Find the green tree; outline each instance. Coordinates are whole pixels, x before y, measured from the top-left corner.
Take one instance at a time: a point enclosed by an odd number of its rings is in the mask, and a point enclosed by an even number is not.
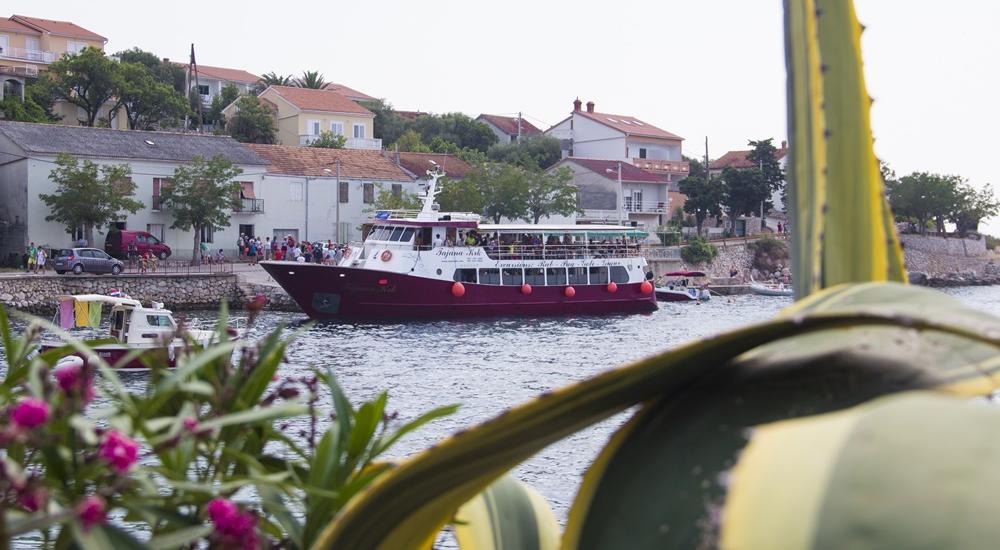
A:
[[[290,75],[281,75],[272,71],[262,75],[255,85],[254,88],[254,94],[257,95],[268,87],[273,85],[284,86],[294,86],[294,78]]]
[[[718,249],[702,237],[698,236],[691,240],[686,246],[682,247],[680,251],[683,261],[691,265],[706,264],[710,263],[714,260],[718,253]]]
[[[547,171],[536,169],[525,171],[527,176],[527,189],[524,220],[537,224],[541,218],[556,215],[568,216],[583,211],[578,207],[577,189],[573,184],[573,171],[564,166],[555,170]]]
[[[725,196],[725,187],[722,181],[717,178],[707,180],[702,176],[690,176],[679,182],[679,189],[687,198],[683,207],[683,211],[694,216],[696,224],[696,231],[700,236],[705,219],[713,216],[717,218],[722,217],[722,210],[721,206]]]
[[[964,236],[969,232],[978,231],[979,224],[984,219],[996,216],[1000,211],[1000,204],[997,200],[990,184],[987,184],[979,191],[964,181],[956,190],[956,200],[948,216],[948,220],[955,224],[957,233]]]
[[[223,157],[218,155],[209,160],[199,156],[194,157],[188,165],[177,167],[169,184],[161,189],[161,202],[165,208],[171,209],[174,220],[170,228],[185,230],[193,230],[194,236],[192,256],[192,263],[197,266],[200,262],[200,248],[202,232],[206,229],[229,226],[231,210],[239,205],[240,184],[232,180],[242,173],[242,169]]]
[[[38,104],[26,95],[24,102],[19,97],[12,95],[7,95],[0,103],[0,111],[3,115],[2,119],[10,121],[41,123],[50,123],[54,122],[45,109]]]
[[[395,142],[396,147],[401,151],[414,152],[431,152],[430,147],[423,143],[420,134],[411,129],[405,131]]]
[[[144,204],[132,198],[137,187],[131,179],[131,168],[127,165],[98,165],[87,159],[81,163],[73,156],[60,153],[55,162],[57,167],[50,172],[49,179],[57,185],[54,194],[40,194],[39,198],[46,204],[50,212],[45,219],[63,224],[69,232],[82,226],[87,243],[94,246],[94,230],[121,218],[123,212],[136,213]]]
[[[453,155],[458,153],[462,150],[457,144],[440,136],[434,136],[430,143],[429,147],[432,152],[438,153],[451,154]]]
[[[183,96],[186,83],[186,70],[180,65],[161,59],[155,54],[137,47],[114,54],[121,63],[137,63],[146,67],[158,81],[168,84]]]
[[[498,163],[485,163],[475,167],[461,179],[446,182],[437,198],[442,211],[469,212],[478,213],[498,223],[503,219],[525,219],[528,214],[529,176],[526,171],[513,165]]]
[[[213,99],[207,115],[208,121],[221,127],[225,127],[226,118],[222,111],[240,97],[240,91],[236,86],[230,83],[222,88],[220,94],[216,95]]]
[[[915,223],[920,233],[925,233],[929,222],[935,221],[938,231],[944,232],[944,223],[953,210],[958,199],[957,192],[961,179],[956,176],[948,176],[923,172],[915,172],[894,181],[887,181],[887,191],[891,207],[897,221],[909,221]]]
[[[78,121],[83,126],[96,126],[102,109],[107,105],[110,113],[117,111],[121,104],[120,98],[116,98],[116,93],[121,87],[122,72],[120,64],[107,57],[102,50],[88,46],[76,55],[64,54],[62,58],[49,65],[48,69],[39,80],[49,91],[53,98],[65,101],[80,108],[84,114],[84,118]]]
[[[259,143],[270,144],[275,142],[276,131],[274,118],[272,112],[266,107],[254,95],[244,95],[237,100],[236,111],[225,126],[226,132],[238,141],[246,143]]]
[[[772,139],[756,140],[747,141],[752,149],[747,155],[747,160],[751,162],[755,168],[761,172],[760,176],[771,192],[778,190],[782,187],[784,180],[784,173],[776,156],[777,149],[772,144]]]
[[[740,169],[729,167],[722,172],[722,180],[724,184],[724,196],[722,201],[728,215],[733,220],[742,215],[751,216],[760,215],[761,209],[766,212],[773,208],[771,201],[771,187],[761,172],[758,168]]]
[[[327,83],[322,74],[317,71],[304,71],[301,77],[295,79],[294,85],[301,88],[322,89]]]
[[[346,137],[342,135],[333,133],[329,131],[323,131],[308,145],[311,147],[337,149],[343,149],[346,143]]]
[[[526,169],[546,169],[559,161],[562,154],[560,142],[557,138],[549,136],[537,136],[525,138],[508,144],[494,144],[487,150],[487,155],[493,162],[504,162],[516,165]]]
[[[422,200],[415,194],[403,191],[398,194],[391,189],[380,188],[371,210],[419,210],[422,206]]]
[[[461,113],[449,113],[442,115],[432,115],[419,117],[411,123],[410,127],[420,134],[423,143],[430,144],[433,150],[440,151],[440,147],[435,149],[433,144],[435,138],[439,138],[443,142],[449,142],[459,149],[475,149],[485,153],[497,141],[497,137],[486,124],[476,121]]]
[[[400,116],[393,110],[392,105],[382,98],[377,100],[360,102],[360,104],[375,114],[373,125],[373,133],[375,138],[382,139],[384,147],[388,148],[397,142],[397,141],[404,133],[408,131],[409,125],[407,120]]]
[[[189,113],[188,106],[182,95],[170,85],[157,79],[153,73],[144,65],[137,63],[121,63],[119,68],[120,74],[115,90],[115,95],[124,109],[130,130],[152,130],[164,127],[175,127],[184,116]]]

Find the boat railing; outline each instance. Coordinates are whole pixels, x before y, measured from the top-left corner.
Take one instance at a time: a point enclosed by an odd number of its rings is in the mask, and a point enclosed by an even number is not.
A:
[[[575,259],[608,258],[633,258],[640,255],[640,248],[638,243],[581,243],[575,244],[541,245],[514,245],[510,244],[488,245],[483,247],[488,257],[495,260],[552,260]]]

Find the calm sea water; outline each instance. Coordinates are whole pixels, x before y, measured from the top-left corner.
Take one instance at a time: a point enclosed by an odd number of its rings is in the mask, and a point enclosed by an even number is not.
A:
[[[459,429],[483,421],[538,394],[698,338],[765,319],[792,302],[789,298],[741,296],[717,299],[701,304],[664,304],[653,314],[603,317],[519,318],[391,324],[349,324],[326,322],[313,324],[292,345],[280,376],[306,375],[311,367],[331,368],[354,403],[372,398],[382,391],[389,391],[389,411],[397,411],[401,418],[412,418],[434,407],[455,403],[462,405],[457,414],[437,421],[404,438],[392,454],[400,458],[420,450]],[[628,417],[626,412],[581,431],[549,447],[517,467],[513,474],[540,490],[563,521],[582,474],[614,430]],[[1000,315],[1000,287],[969,287],[947,291],[969,305]],[[280,325],[298,329],[307,322],[303,314],[267,312],[260,316],[249,337],[259,337]],[[145,375],[132,373],[124,382],[138,391],[143,388]],[[211,322],[215,312],[188,312],[187,317]]]

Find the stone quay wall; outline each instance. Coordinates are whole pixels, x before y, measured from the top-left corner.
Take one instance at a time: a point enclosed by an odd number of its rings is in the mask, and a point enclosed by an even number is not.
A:
[[[57,296],[72,294],[107,294],[113,290],[119,290],[145,303],[155,301],[164,303],[165,307],[172,310],[218,309],[223,301],[227,302],[231,310],[243,307],[247,302],[258,294],[263,294],[268,300],[266,309],[293,311],[299,311],[298,307],[281,288],[240,282],[236,274],[157,274],[106,276],[92,275],[25,275],[17,277],[0,277],[0,305],[44,316],[55,314]]]

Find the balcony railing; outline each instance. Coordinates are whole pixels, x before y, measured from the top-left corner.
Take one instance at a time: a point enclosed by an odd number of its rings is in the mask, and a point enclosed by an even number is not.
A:
[[[241,198],[238,206],[233,208],[233,213],[264,213],[264,203],[263,199],[247,198]]]
[[[58,59],[58,55],[53,52],[34,50],[16,47],[9,47],[7,48],[0,48],[0,57],[16,59],[42,63],[52,63]]]
[[[26,77],[38,77],[38,68],[27,66],[18,66],[0,65],[0,74],[3,74]]]
[[[662,160],[642,158],[632,158],[632,164],[643,169],[658,172],[685,175],[689,173],[689,163],[686,161],[678,161]]]
[[[373,138],[346,138],[344,149],[382,150],[382,140]],[[309,145],[320,136],[308,134],[299,136],[299,145]]]
[[[624,207],[627,212],[646,213],[666,213],[668,209],[668,205],[667,202],[646,201],[631,201],[627,197],[624,206]]]

